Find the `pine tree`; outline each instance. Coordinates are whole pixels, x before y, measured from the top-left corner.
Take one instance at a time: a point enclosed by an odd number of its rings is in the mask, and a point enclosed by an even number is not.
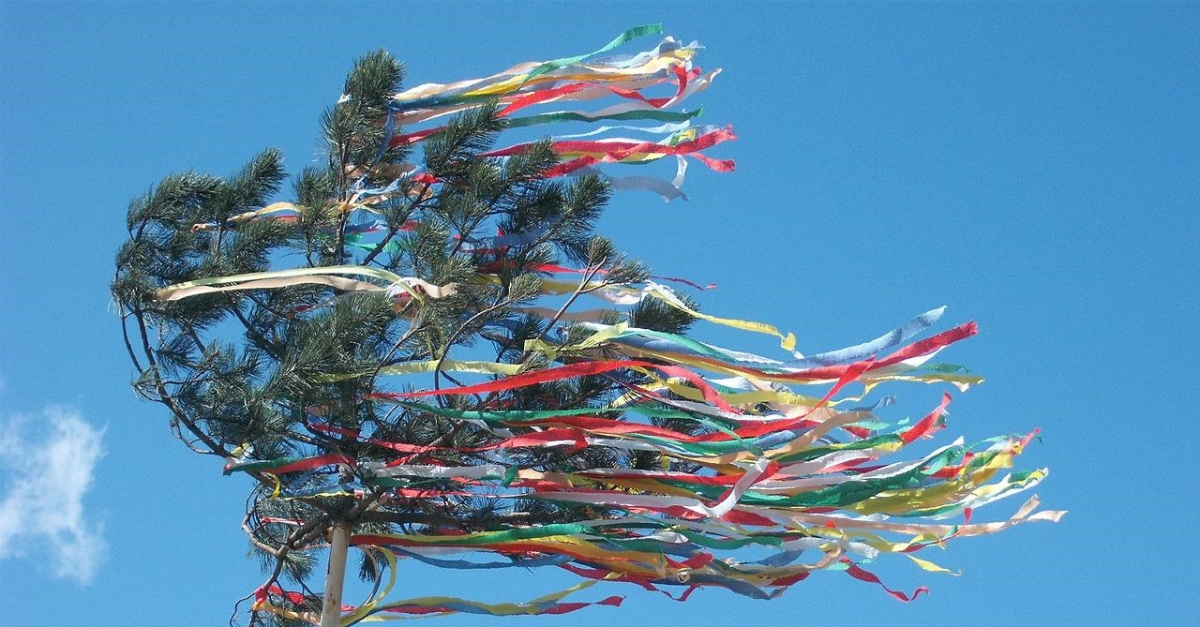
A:
[[[903,546],[813,522],[831,510],[936,516],[1036,484],[1038,471],[980,487],[1022,444],[1019,438],[974,454],[959,445],[891,474],[839,468],[844,483],[814,490],[788,470],[862,450],[858,464],[940,428],[943,407],[900,431],[881,431],[868,407],[834,412],[830,398],[848,383],[904,378],[966,385],[978,379],[953,368],[909,363],[975,331],[967,324],[877,360],[866,355],[899,344],[937,320],[935,311],[869,344],[806,359],[796,368],[695,342],[682,335],[700,314],[691,299],[651,283],[647,268],[622,256],[594,227],[611,193],[609,179],[581,168],[565,183],[562,153],[550,139],[495,152],[496,137],[512,122],[494,99],[477,99],[445,125],[421,137],[419,156],[394,123],[403,67],[383,50],[357,60],[345,83],[344,96],[320,119],[328,162],[295,176],[291,201],[274,201],[287,179],[279,151],[266,150],[229,178],[190,173],[171,175],[129,206],[129,241],[119,250],[114,290],[140,396],[166,406],[172,431],[194,451],[226,459],[226,470],[254,477],[243,526],[269,577],[256,594],[249,624],[341,624],[342,588],[349,544],[361,548],[360,575],[377,586],[394,575],[396,552],[427,560],[411,543],[493,538],[543,538],[541,532],[585,534],[595,550],[651,551],[608,573],[644,585],[719,586],[762,599],[775,596],[813,570],[839,561],[861,579],[845,552],[891,550]],[[716,560],[706,551],[748,545],[783,547],[778,567]],[[578,297],[609,292],[633,297],[629,309],[579,314]],[[566,556],[550,546],[511,548],[487,545],[516,566]],[[701,515],[764,529],[723,532],[692,525]],[[796,395],[784,383],[834,383],[824,399]],[[578,573],[603,579],[603,558],[572,557]],[[578,269],[578,280],[567,290],[548,273],[567,264]],[[790,482],[756,494],[748,488],[780,471]],[[734,380],[713,382],[680,365],[739,375]],[[807,547],[825,555],[815,566],[790,565]],[[556,307],[538,307],[541,296],[561,291]],[[563,491],[583,484],[594,498],[575,498]],[[734,325],[781,335],[772,327],[733,321]],[[351,623],[382,607],[377,604],[344,618]],[[920,491],[955,480],[953,493]],[[931,540],[913,533],[905,552]],[[668,145],[682,151],[692,139],[678,137]],[[670,504],[682,494],[695,500],[695,506]],[[845,430],[847,442],[832,439],[834,428]],[[530,74],[556,70],[549,62]],[[324,557],[328,573],[313,572]]]
[[[392,461],[400,456],[360,437],[438,449],[420,454],[423,463],[456,466],[486,463],[485,456],[464,451],[495,439],[494,434],[471,423],[373,401],[377,377],[393,366],[434,360],[439,365],[461,349],[527,368],[543,365],[546,357],[522,350],[526,341],[544,337],[555,320],[519,309],[539,294],[542,275],[533,268],[566,260],[586,267],[585,290],[645,280],[646,269],[616,253],[610,241],[594,233],[594,225],[610,195],[608,185],[594,174],[563,183],[543,176],[559,159],[545,141],[507,159],[482,158],[504,125],[491,103],[454,118],[442,133],[424,142],[422,177],[404,176],[409,150],[390,146],[383,121],[402,78],[402,65],[383,50],[359,59],[345,82],[345,98],[321,119],[328,166],[301,171],[294,184],[294,220],[256,220],[287,179],[278,150],[266,150],[228,179],[192,173],[167,176],[151,192],[131,202],[127,224],[131,237],[118,254],[113,293],[121,306],[128,351],[140,374],[133,386],[140,395],[169,409],[172,430],[196,452],[237,461],[251,451],[256,459],[339,457],[363,463]],[[457,496],[438,503],[387,497],[389,485],[279,500],[273,477],[247,469],[257,481],[244,524],[270,572],[269,587],[282,575],[300,583],[312,575],[315,545],[332,535],[335,552],[345,552],[346,528],[384,530],[432,527],[474,531],[492,528],[504,518],[518,518],[528,525],[590,519],[590,508],[529,502],[506,511],[475,499]],[[180,297],[164,289],[206,279],[263,273],[299,255],[306,268],[373,267],[379,276],[418,277],[428,283],[393,283],[391,291],[343,277],[273,289],[217,291]],[[524,389],[504,401],[531,410],[605,403],[621,386],[600,376]],[[522,468],[612,467],[629,461],[599,446],[575,450],[531,449],[520,452]],[[691,319],[669,308],[647,303],[631,312],[635,326],[669,332],[683,331]],[[474,246],[486,227],[516,233],[538,229],[538,237],[497,248]],[[378,243],[362,245],[350,217],[369,214],[385,234]],[[496,398],[460,397],[441,404],[460,412],[496,405]],[[299,493],[302,481],[319,488],[322,477],[291,472],[287,488]],[[318,612],[322,599],[307,597],[290,602],[297,612]],[[436,366],[431,376],[434,387],[460,381]],[[327,591],[325,607],[338,607],[339,590]],[[489,281],[478,281],[479,268],[495,268]],[[349,467],[341,465],[339,484],[352,481]],[[367,578],[378,565],[368,558],[361,565]],[[389,188],[366,203],[364,190]],[[429,294],[451,284],[452,294]]]

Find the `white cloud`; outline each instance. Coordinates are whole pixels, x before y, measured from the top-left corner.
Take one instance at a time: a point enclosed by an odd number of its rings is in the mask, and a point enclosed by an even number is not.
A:
[[[97,464],[104,454],[101,443],[104,429],[91,426],[77,411],[57,408],[45,409],[40,416],[0,416],[0,560],[29,555],[45,555],[54,575],[87,584],[93,579],[105,549],[102,534],[102,525],[84,510],[83,499],[91,485]]]

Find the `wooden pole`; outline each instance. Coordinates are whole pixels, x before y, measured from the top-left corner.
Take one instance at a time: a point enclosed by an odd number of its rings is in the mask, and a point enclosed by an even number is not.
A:
[[[350,524],[342,522],[333,525],[331,532],[331,542],[322,608],[320,627],[340,627],[343,590],[350,532]]]

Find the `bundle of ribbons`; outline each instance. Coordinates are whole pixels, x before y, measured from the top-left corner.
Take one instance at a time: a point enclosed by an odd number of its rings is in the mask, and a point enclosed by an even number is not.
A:
[[[594,166],[601,163],[646,164],[673,156],[678,168],[671,182],[644,176],[606,177],[615,189],[647,189],[667,199],[680,198],[688,157],[722,173],[734,169],[733,161],[712,159],[701,151],[735,137],[731,129],[694,124],[702,109],[685,110],[678,107],[689,97],[707,88],[721,70],[705,71],[691,64],[699,46],[694,43],[685,45],[668,36],[656,48],[631,56],[596,59],[633,39],[663,32],[660,25],[650,25],[630,29],[601,49],[591,53],[539,63],[523,63],[490,77],[445,84],[424,84],[395,95],[389,124],[417,130],[391,135],[391,145],[414,144],[442,130],[436,121],[494,99],[508,129],[559,125],[569,122],[604,123],[584,133],[553,136],[552,148],[563,160],[546,174],[549,178],[582,171],[597,172]],[[590,110],[557,108],[545,112],[546,107],[578,106],[599,100],[603,102],[616,99],[617,103]],[[518,143],[489,152],[487,156],[507,156],[520,153],[528,144]],[[618,132],[635,132],[643,137],[613,136]],[[647,95],[666,88],[665,96]]]
[[[356,480],[326,489],[358,493],[385,488],[394,499],[435,499],[466,495],[508,507],[519,500],[588,505],[604,515],[567,524],[523,525],[518,521],[474,533],[354,534],[351,544],[387,561],[390,580],[362,605],[345,607],[344,625],[367,619],[466,612],[499,615],[557,614],[592,605],[618,605],[621,596],[590,602],[565,602],[565,595],[600,582],[623,582],[683,600],[698,588],[715,587],[757,599],[772,599],[818,570],[841,571],[907,602],[926,590],[902,591],[887,587],[867,568],[883,554],[894,554],[927,571],[950,572],[923,557],[923,549],[1033,521],[1058,519],[1062,512],[1040,510],[1034,496],[1008,518],[979,523],[973,513],[982,506],[1029,489],[1046,476],[1046,470],[1007,472],[1033,433],[969,443],[959,439],[938,448],[909,446],[935,435],[945,424],[950,394],[912,420],[886,420],[891,397],[872,398],[878,385],[893,382],[917,382],[964,390],[981,380],[963,368],[934,362],[939,351],[976,333],[974,322],[929,334],[944,310],[931,310],[873,340],[840,350],[805,355],[796,350],[796,337],[770,324],[700,313],[663,283],[649,281],[579,290],[606,301],[602,309],[560,312],[559,322],[588,332],[527,342],[525,352],[544,355],[548,368],[451,358],[384,366],[372,401],[479,426],[495,435],[488,444],[465,451],[490,461],[461,466],[424,462],[436,448],[346,433],[397,453],[393,462],[362,461],[339,455],[233,461],[226,470],[284,477],[336,467],[350,468]],[[569,121],[610,122],[583,137],[555,137],[552,145],[563,159],[550,176],[567,175],[607,163],[642,164],[674,156],[679,172],[674,181],[609,177],[614,186],[650,189],[669,199],[678,197],[687,158],[723,172],[734,166],[700,152],[734,136],[728,129],[692,125],[699,110],[681,111],[675,106],[710,83],[717,72],[703,72],[691,64],[697,47],[666,38],[656,48],[631,56],[601,58],[630,39],[659,31],[644,27],[630,30],[595,53],[540,63],[526,63],[484,79],[420,86],[397,95],[388,127],[392,145],[417,143],[439,131],[439,119],[496,98],[511,128]],[[443,596],[387,601],[399,558],[458,569],[547,567],[570,571],[584,582],[563,591],[524,603],[486,604]],[[280,288],[299,283],[321,283],[344,293],[377,291],[419,302],[453,293],[454,285],[434,285],[371,267],[341,266],[287,270],[191,282],[162,290],[159,298],[178,299],[213,291]],[[625,392],[606,405],[539,410],[504,405],[463,411],[438,400],[465,395],[500,395],[543,384],[599,375],[622,381]],[[652,299],[706,322],[778,338],[780,358],[732,350],[679,335],[633,327],[625,308]],[[663,464],[656,468],[603,467],[539,470],[516,463],[513,452],[532,447],[572,450],[595,447],[656,454]],[[287,601],[294,593],[272,585],[258,591],[255,608],[297,618]],[[437,370],[479,383],[431,389],[412,382]],[[647,121],[667,137],[655,141],[606,136]],[[601,109],[529,113],[529,107],[616,99]],[[546,296],[578,289],[578,281],[544,281]],[[672,420],[702,425],[693,433],[672,429]],[[670,84],[670,94],[650,98],[645,89]],[[301,498],[312,493],[283,488],[276,498]],[[500,158],[522,150],[517,143],[488,154]],[[895,459],[905,450],[922,450],[911,459]],[[267,217],[287,208],[274,207],[252,217]],[[528,313],[553,311],[529,305]]]
[[[374,393],[374,400],[485,426],[497,436],[494,443],[467,452],[492,454],[493,463],[457,467],[404,462],[436,450],[399,442],[373,442],[401,454],[393,463],[363,462],[337,455],[240,462],[228,470],[287,474],[342,464],[354,468],[362,484],[338,486],[353,492],[387,485],[398,499],[432,499],[465,495],[505,502],[535,499],[595,506],[605,517],[568,524],[513,525],[484,532],[404,535],[362,534],[351,537],[354,545],[386,556],[393,581],[398,556],[453,569],[557,567],[587,579],[583,585],[526,603],[492,605],[439,596],[384,603],[390,582],[379,595],[358,607],[346,607],[348,624],[365,617],[463,612],[499,615],[560,613],[595,604],[619,605],[620,596],[591,603],[562,603],[562,596],[599,581],[626,582],[685,601],[698,587],[717,587],[757,599],[772,599],[817,570],[834,570],[877,585],[899,600],[910,601],[927,588],[907,592],[888,588],[866,568],[882,554],[897,554],[926,571],[951,572],[920,556],[922,548],[943,548],[950,539],[990,534],[1027,521],[1057,521],[1063,512],[1039,510],[1036,496],[1003,521],[976,522],[972,513],[986,504],[1030,489],[1046,476],[1047,470],[1005,472],[1035,434],[993,438],[968,445],[959,439],[909,460],[889,461],[895,454],[944,428],[950,394],[918,420],[889,423],[878,414],[893,401],[887,397],[868,404],[865,392],[888,381],[943,383],[963,390],[981,379],[957,368],[930,362],[942,349],[977,332],[972,322],[913,341],[943,315],[937,308],[871,341],[836,351],[782,360],[728,350],[680,336],[616,325],[591,324],[597,332],[577,345],[527,345],[528,350],[551,350],[565,365],[520,373],[489,362],[450,361],[442,366],[460,374],[493,373],[490,381],[455,388]],[[634,371],[642,382],[608,406],[535,411],[516,408],[460,411],[429,402],[436,397],[489,394],[578,377]],[[546,472],[513,465],[507,452],[526,447],[577,449],[589,446],[656,452],[665,460],[690,463],[700,470],[590,468]],[[697,421],[709,428],[693,437],[653,423],[653,417]],[[775,333],[769,324],[705,316],[709,320],[743,329]],[[411,363],[387,370],[393,374],[428,372],[433,364]],[[259,607],[287,612],[271,603],[279,594],[261,591]],[[433,490],[423,485],[434,479],[455,481],[454,490]],[[671,292],[654,285],[643,297],[657,299]],[[755,552],[755,560],[738,560],[742,551]]]

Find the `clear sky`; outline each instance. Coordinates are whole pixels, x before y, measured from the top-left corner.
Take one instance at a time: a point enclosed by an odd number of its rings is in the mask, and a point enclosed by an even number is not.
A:
[[[769,321],[795,331],[805,352],[836,348],[870,338],[932,307],[947,303],[951,323],[975,319],[983,332],[947,355],[989,378],[954,402],[949,432],[976,438],[1041,428],[1044,438],[1018,460],[1027,468],[1050,466],[1052,476],[1036,490],[1046,505],[1071,512],[1060,524],[1030,524],[995,536],[958,541],[934,557],[960,577],[879,567],[897,589],[929,584],[933,593],[907,605],[841,573],[819,573],[771,603],[704,589],[684,605],[616,583],[602,594],[627,594],[626,605],[537,620],[549,626],[700,621],[762,625],[938,625],[967,620],[977,624],[1194,625],[1200,623],[1192,575],[1198,532],[1196,373],[1200,226],[1200,5],[1193,3],[997,4],[559,3],[44,4],[0,2],[0,539],[0,625],[224,625],[235,601],[262,581],[239,527],[247,479],[221,476],[221,461],[193,455],[169,435],[161,408],[137,401],[127,385],[132,372],[108,293],[128,201],[168,173],[188,169],[227,175],[267,145],[282,148],[293,173],[318,157],[317,117],[337,98],[351,59],[383,46],[408,63],[408,85],[487,75],[513,64],[591,51],[632,25],[661,21],[671,35],[705,44],[697,64],[726,70],[698,99],[710,124],[732,123],[740,138],[708,152],[739,163],[733,174],[691,169],[686,204],[629,192],[614,201],[601,229],[657,271],[721,285],[700,297],[706,311]],[[535,573],[488,577],[405,565],[397,595],[448,594],[493,601],[522,600],[545,590]],[[527,620],[454,616],[438,624],[464,626]],[[1018,504],[1007,500],[978,515],[1002,519]],[[698,326],[701,339],[722,338],[720,331]]]

